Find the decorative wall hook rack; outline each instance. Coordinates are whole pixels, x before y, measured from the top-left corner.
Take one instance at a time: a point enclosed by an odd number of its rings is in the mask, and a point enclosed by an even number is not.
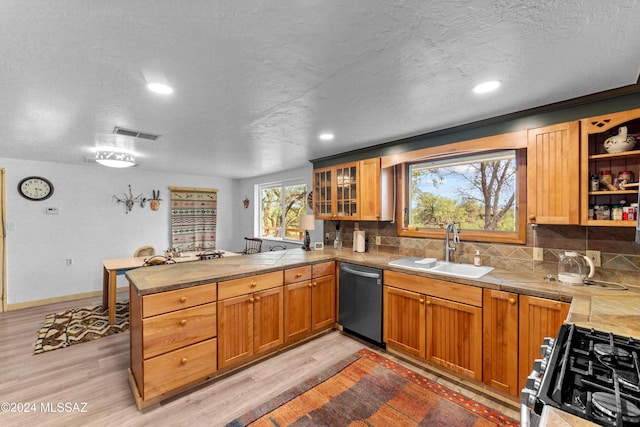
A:
[[[135,204],[138,202],[143,209],[147,200],[142,193],[133,198],[131,187],[131,185],[128,185],[129,191],[129,195],[123,192],[123,198],[121,199],[115,195],[112,197],[119,203],[124,203],[126,208],[126,213],[130,212]]]

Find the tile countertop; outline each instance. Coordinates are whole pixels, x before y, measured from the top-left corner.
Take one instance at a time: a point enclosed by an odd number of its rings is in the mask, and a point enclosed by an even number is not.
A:
[[[519,272],[497,269],[479,279],[466,279],[446,276],[389,266],[389,262],[403,257],[397,254],[375,253],[356,253],[348,249],[337,250],[328,248],[323,251],[304,251],[300,249],[293,249],[283,251],[263,252],[257,254],[134,269],[127,272],[126,276],[140,295],[149,294],[188,287],[225,280],[233,279],[331,260],[343,261],[415,275],[526,295],[558,300],[572,303],[567,321],[580,326],[594,328],[640,339],[640,287],[630,285],[628,290],[615,290],[579,285],[575,286],[564,285],[557,281],[549,282],[540,277]]]
[[[126,273],[133,287],[142,295],[189,287],[207,283],[238,278],[332,260],[343,261],[415,275],[515,293],[570,302],[571,306],[567,321],[583,327],[591,328],[640,339],[640,287],[629,286],[628,290],[615,290],[586,286],[567,286],[556,281],[549,282],[535,275],[497,269],[479,279],[465,279],[415,271],[389,266],[389,262],[403,257],[396,254],[374,253],[355,253],[347,249],[338,250],[330,249],[306,252],[299,249],[282,251],[266,252],[258,254],[135,269]],[[540,426],[588,427],[595,424],[559,410],[548,407],[543,410]]]

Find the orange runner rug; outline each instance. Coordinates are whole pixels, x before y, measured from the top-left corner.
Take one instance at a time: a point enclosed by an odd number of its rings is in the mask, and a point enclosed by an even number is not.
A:
[[[342,361],[323,374],[293,388],[228,424],[227,427],[252,426],[395,426],[445,426],[449,427],[466,426],[482,427],[497,426],[519,426],[517,421],[463,396],[439,384],[401,366],[367,349],[363,349]]]

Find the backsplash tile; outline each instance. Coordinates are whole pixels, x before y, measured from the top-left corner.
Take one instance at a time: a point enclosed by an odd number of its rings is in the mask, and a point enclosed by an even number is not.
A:
[[[526,271],[544,277],[549,274],[556,276],[559,257],[567,250],[577,251],[584,254],[587,249],[601,251],[602,267],[596,267],[595,279],[640,285],[640,246],[634,242],[635,232],[634,228],[608,227],[592,227],[549,225],[538,225],[535,227],[527,226],[527,245],[472,242],[465,242],[461,233],[461,241],[452,257],[457,262],[472,263],[475,251],[479,249],[483,264],[510,270]],[[411,256],[444,259],[444,239],[415,238],[397,236],[396,223],[382,222],[368,222],[360,221],[359,230],[365,230],[369,251]],[[343,221],[341,225],[341,233],[343,240],[343,247],[348,248],[353,246],[354,223]],[[533,241],[536,246],[544,248],[543,261],[533,261]],[[325,230],[330,230],[330,246],[335,238],[335,221],[325,221]],[[380,236],[380,244],[376,246],[376,236]]]

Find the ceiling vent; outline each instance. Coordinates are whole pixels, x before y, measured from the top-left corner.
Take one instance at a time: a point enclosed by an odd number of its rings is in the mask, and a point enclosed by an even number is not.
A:
[[[144,139],[155,141],[162,135],[159,135],[138,131],[126,129],[118,127],[114,127],[113,133],[119,135]]]

